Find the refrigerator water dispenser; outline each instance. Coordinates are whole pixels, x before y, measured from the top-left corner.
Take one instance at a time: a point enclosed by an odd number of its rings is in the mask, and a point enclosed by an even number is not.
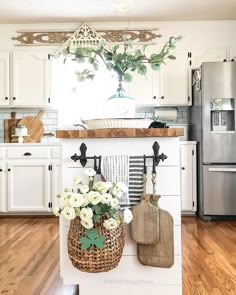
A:
[[[216,133],[228,133],[235,132],[235,107],[234,100],[235,99],[232,98],[228,99],[215,99],[211,100],[210,105],[211,130],[211,132]]]

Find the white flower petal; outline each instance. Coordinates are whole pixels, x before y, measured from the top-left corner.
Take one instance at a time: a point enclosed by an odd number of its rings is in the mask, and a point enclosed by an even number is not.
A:
[[[78,193],[73,193],[75,194],[72,194],[70,199],[69,200],[69,204],[73,207],[79,207],[83,204],[84,200],[83,195]]]
[[[76,216],[74,208],[70,207],[65,207],[63,210],[63,214],[66,219],[71,220],[75,218]]]
[[[132,221],[133,217],[132,211],[129,209],[125,209],[123,213],[123,217],[124,223],[128,224],[129,223]]]
[[[84,169],[86,170],[84,171],[86,175],[92,177],[96,175],[96,171],[95,170],[91,168],[86,168],[88,169]]]
[[[91,229],[94,225],[92,221],[93,220],[84,221],[86,220],[81,220],[81,224],[87,229]]]
[[[109,219],[104,221],[103,226],[107,229],[109,230],[114,229],[118,227],[118,223],[117,220],[113,219],[114,218],[109,218]]]
[[[119,200],[117,198],[113,198],[110,203],[113,208],[118,208],[119,206]]]
[[[81,209],[80,213],[79,217],[80,215],[81,220],[87,221],[91,220],[93,216],[93,212],[91,208],[84,208],[82,209]]]
[[[61,208],[60,207],[55,207],[53,210],[53,214],[54,212],[55,216],[59,216],[61,212]]]

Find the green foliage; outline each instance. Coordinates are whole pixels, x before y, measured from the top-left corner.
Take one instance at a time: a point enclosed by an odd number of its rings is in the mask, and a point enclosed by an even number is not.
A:
[[[166,59],[174,60],[176,57],[169,53],[176,48],[176,43],[181,40],[182,36],[175,37],[171,36],[162,49],[159,53],[154,53],[147,57],[146,52],[147,45],[141,47],[141,49],[134,50],[133,52],[127,49],[132,49],[132,45],[130,41],[125,41],[123,51],[120,50],[120,46],[116,45],[111,48],[106,48],[104,43],[100,43],[97,48],[79,47],[73,52],[69,52],[68,48],[64,49],[63,52],[64,57],[67,58],[72,55],[75,57],[75,61],[79,63],[83,63],[87,61],[89,63],[93,66],[94,71],[97,71],[99,68],[99,62],[103,62],[108,70],[112,70],[116,72],[121,79],[121,81],[132,82],[132,72],[136,72],[141,75],[145,75],[147,72],[147,64],[150,65],[152,70],[157,71],[159,70],[161,65],[164,64]],[[88,70],[84,70],[84,71],[76,73],[79,81],[83,81],[86,79],[93,79],[95,72]]]
[[[104,249],[104,243],[106,239],[106,237],[105,236],[101,236],[97,237],[99,232],[98,229],[92,229],[94,230],[88,229],[86,231],[86,236],[88,237],[82,237],[81,236],[80,241],[82,244],[81,249],[84,250],[88,249],[91,245],[93,247],[95,246],[100,249]]]

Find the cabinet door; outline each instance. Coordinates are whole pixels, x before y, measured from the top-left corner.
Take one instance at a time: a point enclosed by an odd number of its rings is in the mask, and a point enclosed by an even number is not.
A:
[[[235,61],[236,63],[236,47],[231,47],[230,50],[230,61]]]
[[[159,97],[159,88],[160,90],[159,82],[160,78],[159,76],[159,72],[155,71],[153,71],[148,65],[148,70],[146,75],[141,75],[137,73],[132,73],[133,78],[132,82],[128,83],[128,91],[127,91],[129,96],[135,98],[136,102],[137,105],[144,106],[153,105],[157,105]]]
[[[5,175],[4,162],[2,161],[0,161],[0,212],[5,212],[6,210],[6,202],[5,185]]]
[[[13,52],[12,71],[12,105],[17,106],[47,106],[50,102],[50,61],[47,53],[37,52]]]
[[[160,93],[160,99],[159,104],[162,106],[169,106],[186,105],[190,105],[189,90],[189,65],[188,52],[184,50],[175,50],[173,53],[174,56],[176,56],[176,60],[167,60],[166,65],[162,65],[160,71],[160,84],[161,88]]]
[[[9,104],[9,52],[0,52],[0,106],[8,106]]]
[[[56,194],[58,193],[62,193],[62,181],[61,168],[61,164],[60,160],[54,160],[52,163],[52,167],[51,184],[51,191],[52,209],[59,204],[57,204],[57,199]]]
[[[25,212],[34,211],[43,212],[48,211],[48,204],[50,201],[50,174],[49,165],[48,161],[44,160],[18,160],[12,161],[7,161],[8,200],[8,211],[12,211]]]
[[[210,49],[208,50],[193,50],[190,52],[191,56],[191,68],[193,69],[200,68],[201,64],[204,62],[217,62],[221,61],[221,62],[227,59],[227,53],[226,49]]]
[[[195,153],[196,155],[196,150],[194,145],[188,145],[180,145],[181,171],[181,187],[182,211],[196,211],[196,160]]]

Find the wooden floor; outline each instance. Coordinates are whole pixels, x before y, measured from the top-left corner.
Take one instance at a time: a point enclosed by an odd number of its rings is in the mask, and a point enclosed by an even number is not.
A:
[[[73,294],[73,286],[63,286],[59,273],[58,221],[54,218],[0,218],[0,294],[13,295],[69,295]],[[203,222],[196,218],[188,217],[182,218],[182,237],[183,245],[182,249],[183,259],[183,295],[236,295],[236,222]]]

